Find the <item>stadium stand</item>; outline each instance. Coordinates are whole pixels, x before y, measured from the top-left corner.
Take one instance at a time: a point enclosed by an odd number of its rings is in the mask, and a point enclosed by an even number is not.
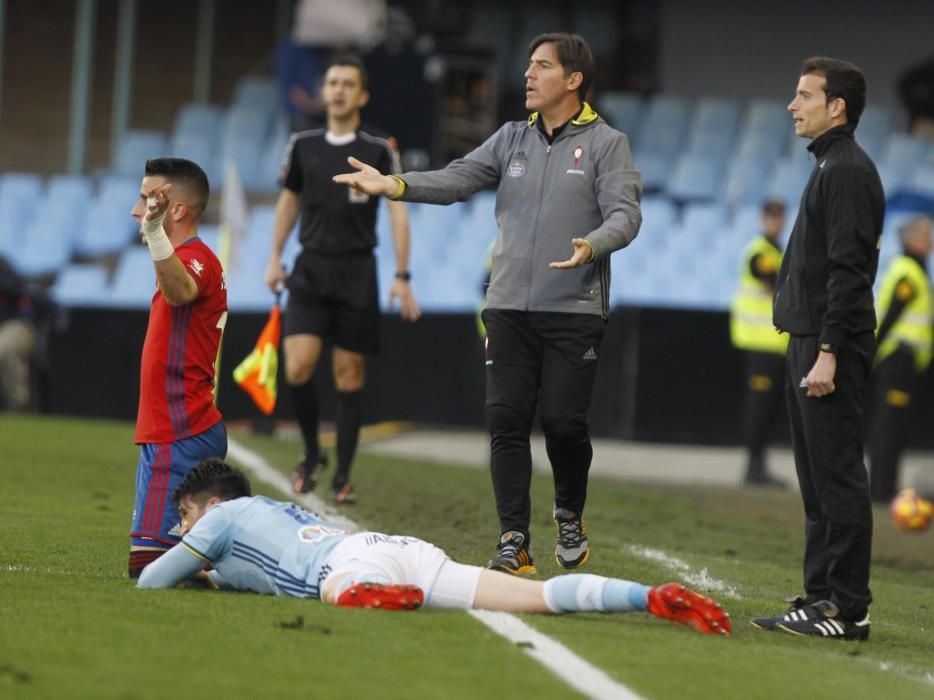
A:
[[[792,134],[784,103],[770,100],[737,101],[712,97],[692,98],[663,94],[646,98],[631,92],[604,92],[595,107],[610,123],[627,133],[644,186],[642,231],[629,249],[614,256],[610,303],[725,309],[734,291],[739,252],[759,228],[759,206],[765,196],[782,198],[788,206],[788,230],[813,162],[801,140]],[[194,159],[205,167],[215,192],[221,191],[225,162],[233,162],[252,201],[250,221],[242,240],[236,242],[228,271],[231,311],[267,310],[273,297],[262,282],[275,210],[270,204],[290,131],[279,113],[275,81],[253,75],[239,82],[229,107],[189,102],[178,111],[170,134],[131,130],[121,142],[109,173],[96,178],[52,177],[46,185],[38,175],[19,173],[0,174],[0,250],[29,278],[59,273],[53,290],[61,303],[148,307],[152,291],[152,269],[143,249],[135,247],[136,229],[128,213],[137,194],[140,163],[158,152]],[[497,234],[494,192],[480,193],[467,202],[450,206],[410,205],[412,244],[410,269],[420,302],[426,311],[473,311],[480,299],[489,249]],[[909,195],[908,204],[895,207],[887,218],[882,250],[883,261],[897,251],[894,230],[919,202],[934,202],[934,143],[893,130],[892,112],[870,104],[862,118],[856,137],[876,158],[889,199]],[[381,303],[386,304],[395,269],[391,229],[385,207],[379,209],[377,250]],[[121,252],[110,286],[100,268],[74,263]],[[293,232],[283,259],[290,265],[301,248]],[[202,226],[202,237],[217,251],[218,228]]]

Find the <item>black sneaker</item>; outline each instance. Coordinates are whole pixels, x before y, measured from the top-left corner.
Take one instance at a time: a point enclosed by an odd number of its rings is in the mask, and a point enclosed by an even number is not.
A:
[[[498,553],[493,559],[489,561],[486,568],[516,575],[526,575],[538,572],[535,568],[526,535],[517,531],[508,531],[503,533],[497,547]]]
[[[806,598],[798,596],[786,600],[790,605],[789,610],[785,613],[776,616],[756,617],[751,620],[751,624],[757,628],[769,631],[776,630],[778,623],[796,621],[807,618],[808,610],[811,606]],[[809,613],[814,617],[815,613]]]
[[[297,494],[305,494],[314,490],[321,474],[327,467],[328,463],[327,454],[323,451],[319,453],[316,461],[309,465],[306,459],[300,462],[296,470],[291,477],[293,492]]]
[[[802,620],[792,621],[784,621],[778,624],[777,628],[794,635],[865,641],[869,639],[870,623],[868,613],[861,621],[850,621],[839,616],[839,609],[832,601],[819,601],[808,607],[814,614]]]
[[[555,552],[556,561],[563,569],[575,569],[586,563],[590,556],[590,552],[587,532],[582,519],[582,515],[556,506],[553,516],[558,528],[558,533]]]

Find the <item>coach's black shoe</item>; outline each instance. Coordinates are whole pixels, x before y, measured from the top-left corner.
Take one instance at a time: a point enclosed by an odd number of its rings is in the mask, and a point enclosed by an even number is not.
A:
[[[836,605],[829,601],[819,601],[808,607],[814,614],[802,620],[792,621],[783,621],[777,624],[777,628],[788,633],[799,636],[812,636],[838,639],[863,641],[868,640],[870,631],[870,622],[868,612],[863,619],[858,621],[847,620],[839,616],[839,610]]]
[[[328,463],[327,454],[323,451],[319,453],[316,461],[309,465],[308,460],[303,460],[298,466],[296,470],[291,477],[293,492],[297,494],[305,494],[314,490],[321,474],[327,467]]]
[[[774,616],[755,617],[751,620],[751,624],[757,628],[769,631],[775,630],[778,624],[786,621],[791,622],[807,619],[808,615],[815,617],[816,613],[811,610],[812,607],[806,598],[798,596],[786,600],[790,605],[789,610],[785,613]]]
[[[563,508],[556,507],[553,516],[558,528],[558,533],[555,552],[556,561],[563,569],[575,569],[586,563],[590,555],[589,543],[585,526],[582,519],[582,515]]]
[[[508,531],[502,534],[501,539],[497,547],[498,553],[493,559],[489,561],[486,568],[516,575],[524,575],[533,574],[537,572],[533,562],[532,556],[528,543],[527,536],[517,531]]]

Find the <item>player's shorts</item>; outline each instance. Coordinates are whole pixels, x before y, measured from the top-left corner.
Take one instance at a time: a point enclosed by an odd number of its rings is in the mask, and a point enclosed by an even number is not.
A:
[[[289,295],[284,318],[283,335],[312,334],[348,351],[375,355],[379,349],[379,329],[380,319],[376,259],[371,253],[338,255],[322,255],[305,252],[300,255],[288,280]]]
[[[326,562],[331,571],[321,584],[321,591],[326,588],[331,578],[350,576],[353,580],[416,585],[425,593],[425,607],[471,609],[482,568],[454,562],[438,547],[415,537],[389,535],[373,532],[365,532],[348,536],[334,548]]]
[[[140,445],[140,457],[137,471],[136,492],[130,537],[133,546],[170,548],[181,540],[181,521],[179,513],[171,500],[171,494],[188,473],[201,461],[210,457],[225,458],[227,451],[227,435],[224,422],[220,421],[211,428],[197,435],[170,443],[145,443]]]

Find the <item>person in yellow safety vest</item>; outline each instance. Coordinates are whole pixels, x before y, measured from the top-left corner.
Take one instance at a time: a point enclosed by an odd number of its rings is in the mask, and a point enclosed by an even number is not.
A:
[[[887,269],[878,298],[877,317],[879,321],[874,373],[876,380],[874,430],[869,445],[871,498],[877,502],[888,502],[896,495],[900,456],[906,441],[907,415],[917,377],[926,370],[932,359],[934,310],[927,260],[932,250],[932,219],[922,215],[908,220],[899,230],[904,253],[892,261]]]
[[[739,288],[731,306],[730,328],[732,344],[744,353],[745,396],[743,418],[743,440],[748,453],[744,485],[760,487],[784,487],[786,483],[768,472],[765,456],[766,445],[778,416],[783,400],[785,354],[789,336],[778,332],[772,322],[772,296],[782,257],[782,250],[778,241],[785,223],[785,204],[778,200],[766,200],[762,208],[762,234],[748,244],[742,257]]]

